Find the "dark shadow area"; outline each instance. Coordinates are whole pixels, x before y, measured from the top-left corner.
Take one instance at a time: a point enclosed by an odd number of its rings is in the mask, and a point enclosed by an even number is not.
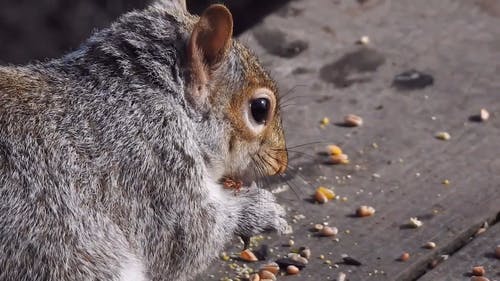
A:
[[[142,9],[152,2],[151,0],[50,0],[28,1],[5,0],[0,2],[0,54],[0,64],[23,64],[33,61],[40,61],[58,57],[75,49],[95,31],[106,27],[122,14],[135,9]],[[228,0],[223,2],[232,11],[234,18],[234,34],[237,35],[254,25],[265,16],[285,4],[289,0],[273,0],[262,2],[243,0]],[[195,13],[199,13],[212,3],[219,3],[223,1],[195,0],[187,0],[189,10]]]

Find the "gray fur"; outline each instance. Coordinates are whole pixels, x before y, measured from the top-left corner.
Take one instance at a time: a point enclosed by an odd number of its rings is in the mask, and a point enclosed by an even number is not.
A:
[[[236,194],[217,185],[206,185],[222,176],[219,166],[225,155],[228,123],[215,112],[196,110],[186,97],[185,45],[193,18],[180,12],[168,10],[169,5],[156,5],[144,11],[128,13],[109,28],[95,34],[78,50],[60,59],[24,67],[0,67],[0,74],[13,73],[29,82],[26,91],[13,94],[6,86],[0,87],[0,280],[119,280],[123,268],[138,261],[142,263],[147,280],[190,280],[205,268],[234,234],[250,236],[265,230],[284,230],[287,225],[283,218],[283,211],[269,192],[252,185]],[[238,48],[233,48],[224,67],[232,75],[236,89],[243,76]]]

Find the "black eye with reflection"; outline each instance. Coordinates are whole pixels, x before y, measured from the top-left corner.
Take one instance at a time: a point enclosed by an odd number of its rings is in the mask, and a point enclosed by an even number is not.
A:
[[[265,98],[257,98],[259,99],[252,100],[250,106],[250,108],[252,116],[256,123],[261,124],[265,124],[268,118],[270,106],[270,102],[269,99]]]

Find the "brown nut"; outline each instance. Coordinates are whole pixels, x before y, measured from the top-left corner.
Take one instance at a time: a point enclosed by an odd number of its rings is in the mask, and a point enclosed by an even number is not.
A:
[[[356,211],[356,215],[359,217],[364,217],[371,216],[375,213],[375,209],[373,207],[369,206],[368,206],[362,205],[364,206],[360,206]]]
[[[344,124],[347,126],[353,127],[360,126],[363,124],[363,119],[359,116],[353,114],[349,114],[344,117]]]
[[[475,276],[484,276],[485,274],[485,270],[483,266],[475,266],[474,268],[473,266],[471,273]]]
[[[316,190],[314,197],[316,201],[317,202],[321,204],[325,204],[324,203],[328,202],[328,199],[326,195],[320,191]]]
[[[329,237],[332,236],[336,236],[334,235],[338,234],[338,229],[335,227],[324,226],[319,232],[321,236]]]
[[[260,270],[259,273],[259,275],[261,279],[265,279],[276,280],[276,276],[271,272],[266,270]]]
[[[278,264],[274,262],[267,264],[261,267],[261,270],[264,270],[273,273],[275,276],[279,271],[280,269]]]
[[[250,262],[254,262],[258,261],[258,260],[254,253],[248,249],[246,249],[240,253],[240,258],[245,261]]]
[[[250,281],[260,281],[260,276],[256,273],[254,273],[250,275],[249,280]]]
[[[299,273],[300,272],[299,268],[293,265],[288,265],[290,266],[287,266],[286,270],[289,275],[295,275]]]
[[[410,254],[408,252],[404,252],[400,257],[399,260],[405,262],[409,260],[410,258]]]

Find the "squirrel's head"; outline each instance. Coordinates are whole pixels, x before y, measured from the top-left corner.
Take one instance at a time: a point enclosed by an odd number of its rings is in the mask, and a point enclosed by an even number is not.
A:
[[[284,135],[282,128],[278,93],[274,82],[263,69],[255,57],[243,45],[232,39],[233,25],[232,15],[227,8],[222,5],[212,5],[193,23],[187,46],[188,81],[186,91],[193,104],[198,108],[209,111],[218,118],[218,123],[224,126],[221,149],[223,154],[218,156],[222,172],[225,176],[238,177],[249,172],[254,172],[261,175],[272,175],[284,173],[288,160]]]

